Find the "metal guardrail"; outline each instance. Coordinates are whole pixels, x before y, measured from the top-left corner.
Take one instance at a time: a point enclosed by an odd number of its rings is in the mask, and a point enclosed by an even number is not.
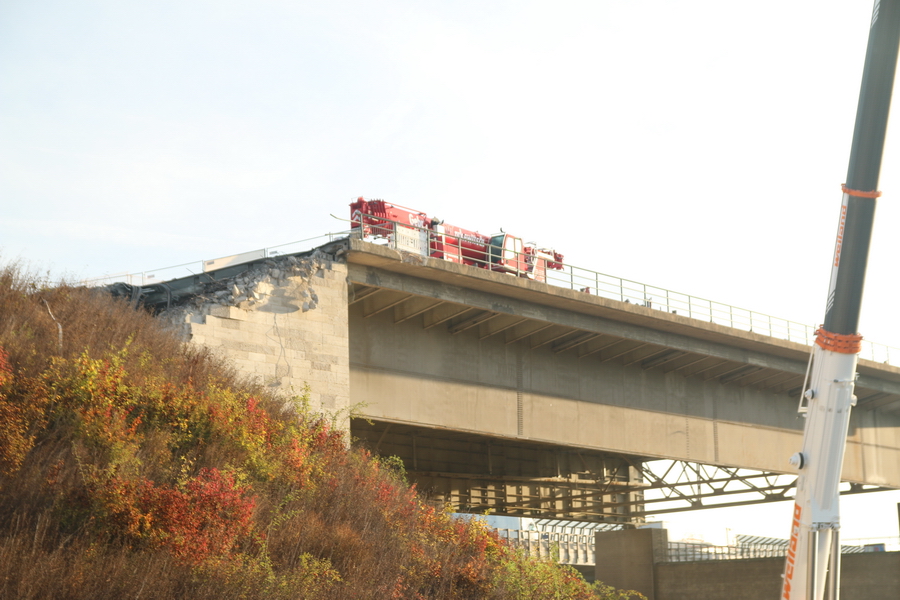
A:
[[[219,263],[236,264],[259,258],[267,258],[307,251],[324,244],[350,236],[353,231],[348,230],[339,232],[329,233],[305,239],[242,253],[234,256],[200,260],[147,271],[120,273],[82,280],[80,284],[91,287],[98,287],[118,282],[122,282],[137,286],[149,286],[179,278],[199,274],[207,270],[210,263]],[[242,261],[241,257],[247,257],[246,261]]]
[[[720,546],[698,543],[676,542],[668,542],[668,562],[688,562],[722,560],[732,560],[781,557],[786,556],[786,544],[737,545],[731,546]]]
[[[668,542],[668,562],[688,562],[722,560],[733,560],[763,558],[785,557],[787,552],[788,540],[778,543],[750,544],[740,544],[725,546],[718,546],[700,543]],[[900,548],[897,538],[885,538],[877,540],[854,540],[855,544],[841,546],[841,554],[856,554],[874,552],[894,551]]]
[[[526,556],[548,560],[554,560],[562,564],[581,565],[595,565],[595,532],[581,533],[507,529],[496,529],[498,535],[513,547],[524,551]],[[667,562],[685,562],[777,558],[786,556],[788,540],[772,540],[767,543],[739,543],[732,545],[720,546],[702,543],[680,542],[668,542]],[[842,554],[853,554],[873,552],[900,551],[900,538],[887,538],[848,540],[848,544],[842,545]]]
[[[694,296],[670,290],[567,265],[563,272],[548,272],[548,283],[620,301],[627,302],[741,330],[799,343],[810,346],[814,343],[816,327]],[[860,358],[900,366],[900,348],[863,340]]]
[[[737,329],[808,345],[814,343],[816,327],[746,309],[570,265],[564,265],[562,270],[546,269],[547,283],[552,285],[684,316]],[[245,255],[265,258],[309,250],[319,245],[352,235],[363,237],[360,228],[347,231],[336,232],[219,259],[193,262],[139,273],[122,273],[83,281],[83,285],[98,286],[120,281],[139,286],[147,286],[177,278],[202,273],[206,265],[231,259],[238,260]],[[900,367],[900,349],[863,340],[860,358]],[[401,239],[400,249],[410,251],[409,236],[395,236],[387,226],[373,227],[383,245],[396,249]],[[431,230],[398,223],[390,222],[418,235],[422,241],[417,245],[424,256],[437,233]],[[481,258],[470,256],[466,260],[483,268],[491,268],[489,257]]]
[[[556,285],[611,299],[635,304],[743,330],[809,345],[815,340],[815,327],[690,295],[603,274],[572,266],[561,273],[553,272],[549,278]]]

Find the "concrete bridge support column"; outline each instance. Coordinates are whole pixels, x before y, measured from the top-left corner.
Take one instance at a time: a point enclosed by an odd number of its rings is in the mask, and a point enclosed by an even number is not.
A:
[[[635,590],[645,595],[648,600],[660,600],[656,587],[656,564],[666,561],[668,552],[668,538],[666,529],[645,528],[603,532],[596,533],[596,551],[595,580],[620,589]]]

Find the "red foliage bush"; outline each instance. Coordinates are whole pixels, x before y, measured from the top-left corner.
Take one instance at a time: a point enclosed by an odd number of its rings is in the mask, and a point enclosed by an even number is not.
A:
[[[250,537],[254,526],[252,519],[256,499],[247,496],[248,488],[237,486],[233,477],[216,469],[202,469],[198,475],[180,488],[160,485],[148,480],[135,481],[112,477],[92,491],[93,499],[100,505],[94,516],[102,514],[107,516],[104,523],[94,525],[130,544],[166,549],[177,559],[193,564],[230,555],[239,541]]]

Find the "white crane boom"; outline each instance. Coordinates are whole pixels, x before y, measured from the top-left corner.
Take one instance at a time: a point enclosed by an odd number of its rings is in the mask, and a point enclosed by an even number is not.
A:
[[[812,357],[812,372],[801,400],[801,411],[806,417],[802,450],[790,458],[799,473],[790,537],[783,578],[781,600],[824,600],[838,600],[840,591],[839,484],[851,409],[855,404],[854,388],[858,355],[862,337],[857,330],[874,215],[883,150],[900,39],[900,0],[875,0],[846,183],[842,186],[843,194],[824,323],[818,331]]]

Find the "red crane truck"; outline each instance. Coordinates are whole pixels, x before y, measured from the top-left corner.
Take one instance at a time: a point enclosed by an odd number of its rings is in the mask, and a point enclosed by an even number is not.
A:
[[[397,248],[444,260],[478,267],[544,282],[547,277],[547,269],[563,269],[563,255],[552,249],[541,248],[531,243],[524,243],[522,238],[503,232],[491,236],[445,223],[420,211],[388,203],[382,200],[366,200],[362,197],[350,205],[352,228],[361,230],[362,235],[390,240]]]

